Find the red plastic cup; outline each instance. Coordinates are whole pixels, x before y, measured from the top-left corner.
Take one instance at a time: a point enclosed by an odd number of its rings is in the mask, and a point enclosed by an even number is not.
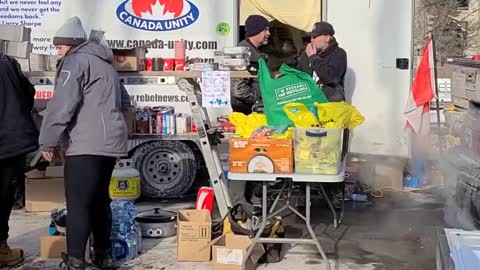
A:
[[[198,130],[196,124],[193,122],[192,121],[191,127],[192,131],[191,129],[192,133],[198,133]]]
[[[195,209],[199,210],[206,209],[211,213],[212,213],[214,200],[214,192],[213,188],[207,187],[201,187],[198,192],[197,194],[197,198],[196,202]]]
[[[175,59],[175,70],[179,71],[183,71],[185,69],[185,65],[186,61],[185,59]]]
[[[145,70],[148,71],[152,71],[153,65],[153,58],[147,58],[144,60],[145,66]]]
[[[173,71],[174,69],[175,63],[175,59],[164,59],[164,71]]]

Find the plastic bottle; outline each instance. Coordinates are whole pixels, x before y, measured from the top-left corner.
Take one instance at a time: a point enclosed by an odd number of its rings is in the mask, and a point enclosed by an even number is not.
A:
[[[352,195],[352,199],[353,201],[364,202],[368,202],[368,196],[364,194],[361,194],[355,193],[353,194]]]
[[[122,263],[128,261],[132,259],[131,248],[131,243],[129,243],[128,237],[122,234],[118,234],[114,236],[113,236],[111,241],[112,241],[112,258],[115,263]]]
[[[123,208],[117,207],[113,207],[112,210],[112,234],[119,233],[123,234],[128,233],[129,229],[129,219],[127,211],[126,212]]]
[[[56,234],[57,233],[56,226],[54,221],[51,221],[51,222],[49,226],[49,235],[52,236]]]
[[[112,243],[112,255],[115,263],[122,263],[136,258],[141,248],[141,234],[140,237],[135,219],[139,211],[131,201],[118,201],[112,201],[111,205],[112,213],[112,235],[111,239]]]
[[[142,233],[142,232],[141,228],[138,222],[135,222],[135,230],[137,234],[137,244],[138,254],[141,254],[143,246]]]
[[[140,197],[140,175],[139,171],[134,168],[133,160],[128,159],[119,161],[116,165],[114,169],[112,175],[109,188],[109,193],[112,200],[122,200],[133,201]]]
[[[129,251],[131,259],[133,259],[137,257],[138,253],[138,241],[137,234],[135,230],[133,230],[128,233]]]

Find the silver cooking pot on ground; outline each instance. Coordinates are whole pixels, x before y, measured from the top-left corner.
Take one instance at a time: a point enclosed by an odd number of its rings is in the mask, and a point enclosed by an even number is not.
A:
[[[139,223],[142,231],[142,237],[147,238],[166,238],[171,237],[176,235],[177,214],[173,211],[164,211],[159,208],[153,208],[153,209],[141,211],[138,215],[135,220]]]

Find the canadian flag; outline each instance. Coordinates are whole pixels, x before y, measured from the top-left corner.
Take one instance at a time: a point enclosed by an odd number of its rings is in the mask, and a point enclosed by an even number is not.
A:
[[[406,106],[405,110],[406,124],[406,128],[411,128],[418,135],[426,135],[430,133],[430,101],[435,98],[435,88],[436,86],[434,72],[435,64],[432,37],[429,37],[423,51],[423,54],[417,69]]]

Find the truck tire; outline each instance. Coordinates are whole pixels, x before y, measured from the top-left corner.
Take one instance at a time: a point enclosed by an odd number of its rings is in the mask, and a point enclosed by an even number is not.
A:
[[[141,146],[133,153],[133,158],[135,162],[135,166],[140,173],[141,179],[142,196],[152,198],[167,198],[185,194],[193,184],[196,176],[197,167],[196,163],[195,156],[192,150],[186,143],[178,141],[152,141]]]

